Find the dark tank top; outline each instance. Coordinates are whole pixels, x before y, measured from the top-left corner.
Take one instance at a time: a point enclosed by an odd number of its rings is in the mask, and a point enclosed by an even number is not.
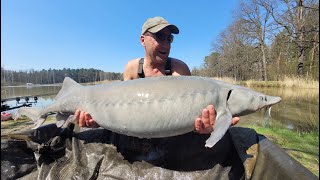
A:
[[[144,59],[145,58],[141,58],[139,61],[138,72],[137,71],[139,78],[144,78],[145,76],[143,69]],[[167,76],[172,75],[171,66],[171,58],[168,58],[168,59],[165,66],[165,75]]]

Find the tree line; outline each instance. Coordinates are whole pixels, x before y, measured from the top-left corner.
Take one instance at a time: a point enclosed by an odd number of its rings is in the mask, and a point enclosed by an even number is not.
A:
[[[212,45],[212,50],[211,54],[205,57],[202,65],[193,69],[191,74],[195,75],[217,77],[231,77],[237,80],[246,80],[250,79],[263,80],[278,80],[285,76],[293,76],[311,78],[319,80],[319,0],[241,0],[238,7],[234,12],[233,22],[224,30],[220,34],[216,41]]]
[[[38,70],[32,70],[34,69],[22,71],[7,70],[1,67],[1,86],[10,85],[25,85],[26,83],[41,84],[47,84],[62,83],[65,77],[69,77],[73,79],[79,83],[83,83],[100,81],[107,80],[120,80],[122,77],[122,73],[108,72],[104,72],[104,71],[91,68],[87,69],[82,68],[80,69],[72,69],[68,68],[60,69],[54,69],[44,70],[46,69]]]

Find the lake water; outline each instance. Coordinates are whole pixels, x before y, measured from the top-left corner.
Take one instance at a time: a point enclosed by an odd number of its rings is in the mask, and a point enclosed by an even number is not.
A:
[[[29,102],[34,102],[33,96],[37,96],[38,98],[37,103],[33,104],[33,107],[38,107],[43,108],[53,103],[55,95],[60,91],[61,87],[62,86],[51,85],[53,86],[38,86],[28,87],[24,86],[14,87],[13,86],[7,87],[1,87],[1,99],[14,98],[18,97],[31,96]],[[11,107],[18,106],[27,101],[23,98],[22,97],[18,104],[16,100],[7,101],[3,104],[5,104],[9,105]],[[13,113],[18,109],[12,109],[14,110],[10,110],[7,112]]]
[[[308,131],[319,130],[319,89],[298,89],[276,88],[251,88],[257,91],[265,93],[269,95],[278,96],[282,97],[282,102],[273,106],[271,112],[271,118],[267,118],[265,115],[265,111],[263,110],[240,118],[239,126],[244,126],[248,124],[258,125],[265,126],[281,126],[289,129],[293,129],[301,131]],[[1,99],[18,97],[25,96],[38,96],[38,102],[33,106],[43,108],[53,103],[55,95],[58,93],[62,86],[35,86],[31,88],[29,87],[1,87]],[[19,105],[15,100],[4,102],[10,106],[14,106]],[[39,96],[44,94],[55,94],[49,96],[47,95],[43,96]],[[15,113],[16,109],[14,110],[10,110],[11,113]],[[22,98],[20,102],[25,102]],[[30,102],[34,100],[30,98]]]

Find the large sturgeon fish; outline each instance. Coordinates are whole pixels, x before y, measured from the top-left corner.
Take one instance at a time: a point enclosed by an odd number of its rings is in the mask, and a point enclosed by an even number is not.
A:
[[[61,119],[66,120],[69,115],[72,116],[77,109],[90,113],[93,119],[102,127],[121,134],[143,138],[157,138],[173,136],[183,134],[194,130],[194,121],[208,105],[213,104],[216,111],[216,118],[213,131],[207,140],[205,146],[212,147],[221,139],[231,125],[232,117],[237,116],[243,116],[254,112],[262,108],[268,107],[281,101],[280,97],[269,96],[249,89],[244,87],[208,78],[188,76],[167,76],[163,77],[146,78],[127,81],[116,82],[107,84],[82,86],[67,76],[64,80],[62,88],[55,98],[55,102],[44,109],[28,108],[20,108],[17,112],[17,117],[21,115],[25,115],[32,119],[36,124],[35,128],[38,128],[46,119],[50,113],[57,113],[57,119]]]

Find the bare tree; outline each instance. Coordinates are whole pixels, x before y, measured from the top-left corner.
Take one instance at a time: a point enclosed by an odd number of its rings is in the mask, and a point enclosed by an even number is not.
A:
[[[278,80],[282,77],[287,75],[291,76],[297,74],[301,77],[305,73],[318,80],[319,76],[319,44],[319,4],[318,0],[242,0],[240,5],[236,10],[236,15],[232,24],[222,31],[213,46],[212,53],[204,59],[204,64],[198,69],[193,70],[199,74],[209,76],[223,76],[232,77],[237,80],[255,79],[270,80]],[[309,66],[309,68],[302,68],[305,66]]]
[[[309,70],[311,74],[312,72],[313,71],[316,57],[316,52],[318,51],[319,53],[319,33],[315,33],[314,35],[314,39],[312,40],[314,40],[313,45],[311,52],[311,56]]]
[[[257,52],[256,48],[252,46],[252,38],[248,38],[247,34],[244,34],[241,29],[241,25],[240,21],[235,21],[230,25],[222,32],[221,32],[216,41],[213,45],[213,53],[208,57],[206,57],[204,64],[204,68],[209,67],[208,71],[213,71],[212,73],[216,76],[225,76],[234,78],[236,80],[256,79],[258,77],[255,77],[256,72],[259,72],[257,64],[261,53]]]
[[[297,54],[298,58],[297,63],[297,73],[298,77],[303,77],[303,70],[306,54],[306,48],[307,50],[306,42],[308,41],[306,37],[311,33],[319,32],[319,21],[312,25],[310,23],[306,18],[309,14],[313,14],[319,20],[319,2],[314,0],[269,0],[271,1],[266,1],[261,4],[271,15],[276,23],[285,29],[288,35],[297,46]]]
[[[271,31],[272,24],[270,20],[271,15],[269,11],[265,11],[261,4],[262,4],[262,0],[249,0],[247,1],[241,1],[238,14],[238,18],[242,25],[241,30],[242,28],[242,33],[246,34],[254,42],[256,47],[259,47],[262,56],[261,58],[261,62],[262,66],[261,69],[262,80],[266,81],[268,80],[267,75],[267,55],[266,48],[267,44],[266,40],[268,31]]]

